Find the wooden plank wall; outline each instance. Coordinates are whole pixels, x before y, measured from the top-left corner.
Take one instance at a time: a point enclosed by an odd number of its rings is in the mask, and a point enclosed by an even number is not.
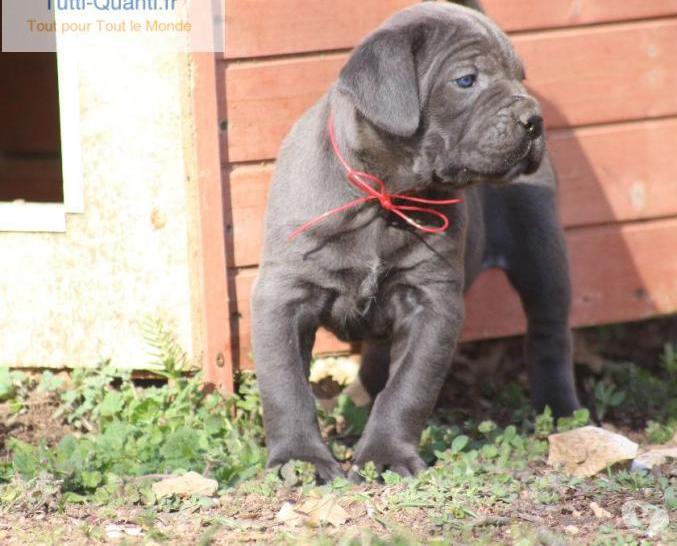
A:
[[[575,326],[640,319],[677,310],[677,140],[677,0],[548,0],[483,0],[487,12],[510,34],[526,65],[528,87],[542,101],[550,145],[561,181],[561,214],[567,230],[575,294],[572,321]],[[335,78],[353,45],[394,11],[413,3],[405,0],[231,0],[226,4],[227,52],[220,66],[224,170],[230,275],[238,307],[232,318],[238,325],[240,367],[251,367],[249,296],[260,252],[263,209],[278,147],[293,122],[320,97]],[[468,295],[468,316],[463,337],[468,340],[516,334],[524,330],[524,319],[518,302],[500,271],[490,271],[483,275]],[[315,346],[318,352],[349,349],[324,332]]]

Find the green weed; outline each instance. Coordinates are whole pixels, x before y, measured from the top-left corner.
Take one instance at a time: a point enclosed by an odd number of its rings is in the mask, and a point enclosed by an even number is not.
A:
[[[588,425],[590,422],[590,414],[588,409],[584,408],[577,410],[569,417],[561,417],[555,421],[550,408],[547,405],[542,414],[536,416],[534,424],[534,433],[537,438],[545,438],[555,432],[563,432]]]
[[[610,409],[617,408],[622,404],[626,397],[626,391],[619,388],[612,384],[608,384],[603,381],[597,381],[591,389],[594,395],[594,404],[597,420],[602,421]]]
[[[515,410],[506,420],[470,420],[466,413],[438,413],[422,434],[418,453],[432,466],[415,478],[404,478],[387,470],[381,474],[369,463],[361,470],[365,484],[356,486],[342,478],[317,488],[313,466],[296,460],[275,471],[263,472],[266,456],[260,399],[254,376],[245,373],[237,378],[238,395],[228,396],[203,390],[201,374],[190,374],[186,355],[160,322],[148,320],[145,334],[166,384],[141,388],[135,384],[129,372],[105,364],[95,369],[73,370],[67,390],[62,379],[47,371],[37,380],[20,373],[0,370],[0,400],[20,410],[33,387],[61,401],[54,417],[72,426],[75,431],[53,446],[42,443],[30,444],[15,438],[5,442],[10,456],[0,461],[0,510],[30,515],[71,509],[68,504],[84,504],[90,510],[113,517],[119,507],[137,506],[136,522],[144,528],[148,540],[161,541],[172,537],[154,526],[161,512],[196,513],[203,519],[198,544],[216,542],[216,535],[245,527],[238,520],[254,497],[275,506],[269,517],[274,518],[283,497],[298,502],[308,495],[334,495],[347,506],[363,506],[368,518],[383,529],[383,536],[357,529],[332,535],[323,526],[313,544],[497,544],[506,539],[508,530],[515,545],[559,540],[555,533],[520,523],[515,514],[521,509],[554,518],[576,498],[591,499],[617,507],[630,498],[638,498],[671,511],[677,510],[677,496],[674,477],[663,472],[641,473],[612,469],[593,479],[572,478],[545,466],[548,435],[589,424],[590,412],[585,409],[556,421],[548,407],[536,417],[528,407],[523,389],[515,384],[501,394]],[[618,406],[650,408],[651,419],[644,430],[649,441],[659,443],[670,439],[676,428],[677,379],[673,347],[664,349],[662,368],[656,376],[632,364],[613,365],[590,388],[598,418]],[[352,442],[363,432],[369,411],[355,406],[347,396],[340,396],[336,408],[327,414],[320,413],[320,424],[338,458],[348,461],[352,454]],[[217,479],[224,493],[215,516],[213,499],[155,498],[150,484],[157,477],[192,470]],[[596,544],[639,544],[629,535],[602,524],[589,541]],[[294,532],[282,532],[275,540],[291,544],[305,544]],[[104,536],[99,527],[83,524],[82,534],[97,539]],[[439,537],[422,539],[407,535],[415,515],[418,536]]]
[[[666,343],[663,349],[663,353],[661,357],[661,363],[672,379],[673,378],[677,378],[677,344]]]
[[[664,424],[651,420],[649,420],[645,429],[645,433],[649,442],[653,443],[662,444],[669,442],[677,431],[675,425],[677,425],[677,420],[676,418],[673,424]]]
[[[30,378],[26,373],[19,371],[13,371],[7,368],[0,367],[0,402],[8,402],[12,413],[17,413],[23,408],[29,393],[32,386],[32,382]]]
[[[165,474],[192,470],[212,476],[225,486],[250,478],[264,467],[266,456],[258,391],[252,376],[241,376],[239,396],[224,397],[216,392],[203,392],[201,374],[191,377],[177,377],[171,386],[136,388],[128,372],[116,370],[107,365],[100,368],[74,371],[72,388],[60,394],[62,403],[55,415],[90,434],[65,436],[56,446],[32,445],[14,438],[7,441],[13,460],[0,474],[6,481],[15,475],[29,481],[46,474],[62,484],[61,489],[71,503],[88,499],[103,505],[118,497],[132,503],[143,503],[150,495],[140,481],[125,489],[124,480],[149,474]]]

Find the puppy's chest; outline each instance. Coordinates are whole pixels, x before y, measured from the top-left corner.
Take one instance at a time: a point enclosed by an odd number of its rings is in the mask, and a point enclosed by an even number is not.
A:
[[[349,340],[355,340],[362,339],[366,336],[380,336],[386,334],[387,326],[387,308],[389,296],[397,276],[392,267],[378,259],[373,259],[359,267],[353,268],[335,272],[332,303],[325,318],[326,326],[342,339]]]

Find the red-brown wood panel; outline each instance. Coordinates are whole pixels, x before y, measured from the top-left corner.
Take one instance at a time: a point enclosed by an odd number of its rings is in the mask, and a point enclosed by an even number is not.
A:
[[[572,325],[579,326],[636,320],[677,311],[677,226],[677,218],[641,223],[584,228],[568,234],[574,290]],[[519,334],[524,331],[524,319],[518,299],[508,285],[500,271],[489,271],[482,276],[467,295],[467,317],[462,340],[470,340]],[[245,270],[237,276],[238,299],[241,316],[239,327],[244,367],[251,367],[250,352],[250,333],[249,296],[256,270]],[[323,331],[315,347],[316,353],[346,350],[346,346]]]
[[[529,86],[542,101],[545,119],[549,127],[575,126],[672,115],[677,113],[677,18],[655,21],[522,35],[515,39],[516,46],[526,63]],[[229,64],[226,70],[226,81],[228,132],[228,157],[231,162],[261,160],[275,157],[281,141],[295,120],[325,92],[346,60],[345,54],[326,55],[255,63]]]
[[[674,149],[677,138],[677,118],[663,120],[554,131],[548,139],[560,180],[560,197],[563,223],[569,227],[677,215],[677,154]],[[234,258],[236,266],[250,266],[258,263],[261,247],[264,209],[273,168],[273,164],[235,167],[230,174],[233,216]]]
[[[239,58],[350,48],[393,13],[404,7],[415,4],[415,0],[333,0],[327,3],[314,0],[229,0],[226,4],[226,57]],[[677,0],[483,0],[487,12],[504,29],[510,31],[558,27],[605,22],[677,15]]]
[[[226,69],[226,84],[228,132],[228,158],[232,162],[266,159],[275,157],[281,141],[298,117],[327,91],[328,86],[333,82],[346,59],[346,55],[333,54],[319,57],[279,60],[253,64],[231,65]]]
[[[196,349],[196,357],[202,361],[205,382],[227,392],[234,392],[233,373],[238,362],[237,337],[237,322],[231,312],[235,303],[227,267],[226,242],[223,236],[224,216],[224,196],[221,191],[222,175],[220,167],[218,115],[216,60],[214,53],[196,53],[190,56],[191,70],[195,83],[188,98],[192,116],[185,116],[193,122],[185,128],[191,136],[192,149],[188,150],[187,174],[193,178],[197,193],[197,199],[187,196],[186,205],[190,208],[193,204],[197,210],[189,210],[191,238],[190,243],[191,274],[196,276],[191,280],[192,298],[194,309],[192,319],[200,344]]]
[[[343,49],[351,47],[393,13],[414,3],[410,0],[335,0],[322,2],[315,0],[229,0],[226,4],[226,58],[237,58],[263,56],[323,50]]]
[[[658,17],[677,15],[677,0],[548,0],[544,1],[524,0],[481,0],[487,12],[504,30],[511,31],[563,27]]]
[[[677,117],[667,119],[554,131],[549,142],[559,180],[560,208],[564,225],[570,227],[673,216],[677,216],[677,155],[674,151],[677,140]]]

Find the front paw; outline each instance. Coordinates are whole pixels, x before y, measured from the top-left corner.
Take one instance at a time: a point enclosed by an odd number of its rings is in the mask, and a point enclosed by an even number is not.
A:
[[[355,482],[362,481],[361,470],[368,462],[372,462],[379,473],[389,470],[403,477],[413,477],[427,468],[426,464],[417,453],[416,446],[403,445],[397,446],[384,442],[368,442],[362,446],[358,446],[354,460],[354,464],[348,477]]]

